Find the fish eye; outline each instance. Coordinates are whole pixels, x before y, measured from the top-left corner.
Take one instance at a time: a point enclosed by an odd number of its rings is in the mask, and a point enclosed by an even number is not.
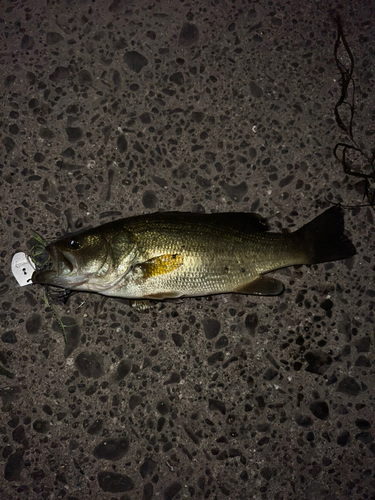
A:
[[[80,244],[77,240],[73,239],[71,239],[69,243],[70,248],[73,250],[77,250],[79,249],[81,245]]]

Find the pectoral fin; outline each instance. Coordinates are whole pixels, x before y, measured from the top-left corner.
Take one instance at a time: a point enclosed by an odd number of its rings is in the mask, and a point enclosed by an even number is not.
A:
[[[268,277],[264,276],[260,276],[248,284],[241,287],[237,288],[231,292],[241,294],[264,295],[280,295],[284,290],[284,286],[282,282],[273,278]]]
[[[144,262],[139,266],[143,273],[143,278],[146,279],[157,276],[169,273],[177,269],[183,265],[183,255],[179,254],[163,254],[163,255],[156,257]]]

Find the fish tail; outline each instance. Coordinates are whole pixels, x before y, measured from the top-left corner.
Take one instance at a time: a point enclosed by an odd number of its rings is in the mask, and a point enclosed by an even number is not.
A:
[[[313,264],[330,261],[346,259],[356,254],[356,250],[353,244],[344,233],[344,217],[341,207],[334,206],[323,213],[294,233],[305,247],[307,259],[306,264]]]

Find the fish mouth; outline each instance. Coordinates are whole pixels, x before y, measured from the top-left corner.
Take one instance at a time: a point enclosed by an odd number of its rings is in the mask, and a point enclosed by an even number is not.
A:
[[[71,288],[73,280],[75,285],[77,282],[77,275],[76,271],[77,267],[74,257],[68,252],[59,250],[54,243],[47,245],[45,249],[49,256],[49,262],[42,269],[34,271],[32,278],[33,283],[60,286],[66,288]],[[81,278],[79,285],[84,281]]]

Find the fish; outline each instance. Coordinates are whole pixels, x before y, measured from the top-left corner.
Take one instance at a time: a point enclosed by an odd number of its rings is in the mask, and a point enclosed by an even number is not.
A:
[[[49,257],[49,267],[34,271],[32,278],[33,283],[65,288],[70,290],[94,292],[108,296],[142,300],[161,300],[229,293],[259,295],[279,295],[285,290],[282,281],[264,274],[289,266],[314,264],[351,258],[356,252],[354,245],[344,233],[344,217],[341,207],[333,206],[294,232],[288,233],[271,233],[266,219],[257,214],[228,212],[208,214],[181,212],[160,212],[135,216],[118,220],[62,237],[46,246]]]

